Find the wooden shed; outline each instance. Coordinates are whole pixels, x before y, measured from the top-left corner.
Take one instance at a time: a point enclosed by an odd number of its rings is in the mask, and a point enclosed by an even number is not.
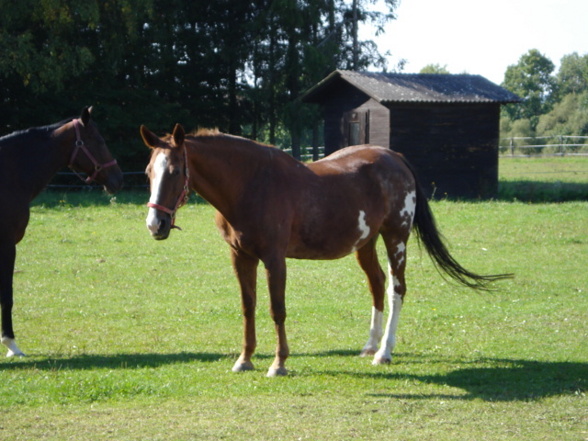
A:
[[[345,146],[368,143],[388,147],[405,155],[417,171],[420,181],[430,196],[458,198],[487,198],[496,196],[498,184],[498,150],[500,105],[520,101],[519,97],[478,75],[365,73],[338,70],[332,73],[304,94],[303,102],[320,104],[323,108],[325,153],[329,154]]]

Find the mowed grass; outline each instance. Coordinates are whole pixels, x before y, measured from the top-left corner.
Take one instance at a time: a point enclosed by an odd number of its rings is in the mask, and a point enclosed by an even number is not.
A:
[[[518,200],[536,202],[570,201],[577,200],[588,200],[588,156],[545,157],[515,158],[505,156],[500,158],[499,165],[499,198],[503,200]]]
[[[155,242],[144,227],[146,194],[123,193],[111,202],[105,194],[43,194],[34,207],[27,235],[18,248],[14,318],[18,341],[27,358],[0,359],[0,440],[375,440],[585,440],[588,436],[588,403],[585,395],[588,381],[588,271],[588,202],[544,203],[435,201],[431,206],[454,255],[465,267],[481,273],[515,272],[516,278],[498,284],[495,293],[477,293],[442,279],[414,240],[409,244],[408,293],[402,314],[395,357],[391,365],[377,366],[357,355],[367,339],[371,305],[365,280],[353,256],[329,262],[289,261],[287,297],[290,376],[281,379],[264,377],[273,357],[275,337],[269,314],[264,271],[260,268],[256,371],[236,374],[230,370],[240,351],[242,333],[238,287],[231,268],[227,248],[214,227],[212,207],[192,202],[180,211],[177,221],[184,231],[174,231],[167,241]]]

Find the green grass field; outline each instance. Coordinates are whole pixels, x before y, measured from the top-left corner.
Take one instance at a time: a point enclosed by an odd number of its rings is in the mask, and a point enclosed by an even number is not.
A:
[[[564,157],[511,158],[507,156],[501,158],[499,162],[499,198],[503,200],[518,200],[536,202],[557,202],[579,200],[588,200],[588,156],[573,157],[569,156]]]
[[[375,366],[357,355],[367,339],[371,305],[364,277],[352,256],[334,262],[288,261],[287,329],[291,351],[289,377],[268,379],[264,376],[273,356],[275,337],[269,316],[267,289],[260,270],[256,371],[239,374],[230,372],[241,346],[240,301],[226,246],[214,228],[212,207],[192,202],[180,211],[177,221],[184,231],[174,231],[168,241],[154,242],[144,224],[147,194],[122,193],[115,200],[98,193],[43,194],[34,205],[27,235],[19,246],[15,279],[15,327],[19,346],[28,357],[0,360],[0,439],[7,440],[437,440],[588,440],[588,322],[588,202],[579,200],[562,203],[524,203],[519,193],[514,201],[465,202],[437,201],[431,205],[454,256],[466,267],[481,273],[515,272],[516,278],[500,283],[495,293],[477,293],[443,280],[415,242],[409,243],[408,292],[401,319],[395,357],[389,366]]]

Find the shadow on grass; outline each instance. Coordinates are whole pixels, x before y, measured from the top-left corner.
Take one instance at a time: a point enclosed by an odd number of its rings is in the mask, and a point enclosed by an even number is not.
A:
[[[578,201],[584,201],[588,200],[588,183],[565,182],[557,181],[553,182],[535,181],[520,180],[518,181],[500,181],[498,195],[497,199],[510,202],[515,200],[524,202],[539,203]]]
[[[428,375],[415,376],[414,378],[425,383],[458,388],[468,392],[462,399],[481,399],[487,401],[525,401],[559,395],[566,395],[583,394],[588,385],[588,364],[584,363],[562,362],[543,362],[516,360],[490,360],[490,364],[498,362],[499,366],[475,367],[470,367],[454,370],[446,374]],[[510,362],[510,366],[503,365]]]
[[[550,362],[509,359],[484,358],[475,360],[467,360],[444,357],[432,357],[398,353],[390,366],[372,367],[367,357],[365,368],[360,371],[353,369],[317,370],[300,376],[328,376],[341,378],[350,377],[377,380],[382,388],[389,384],[393,390],[394,382],[403,381],[462,389],[466,394],[434,393],[373,393],[369,395],[401,399],[429,399],[466,400],[481,399],[485,401],[526,401],[561,395],[584,395],[588,387],[588,363],[572,362]],[[216,353],[197,353],[184,352],[168,354],[136,354],[84,355],[40,360],[34,357],[11,360],[0,364],[0,371],[33,369],[50,371],[59,370],[126,369],[156,368],[169,365],[196,362],[212,362],[232,358],[232,355]],[[294,365],[296,357],[359,357],[356,350],[335,350],[322,352],[293,354],[290,362]],[[271,354],[258,354],[254,357],[258,360],[273,358]],[[444,370],[444,373],[411,373],[411,366],[415,372]],[[293,377],[300,375],[293,371]]]
[[[179,363],[202,362],[214,362],[228,357],[228,355],[208,353],[195,353],[181,352],[183,353],[159,354],[123,354],[101,355],[78,355],[69,357],[57,358],[50,358],[39,360],[34,357],[17,358],[5,363],[0,363],[0,371],[26,369],[51,370],[62,369],[77,370],[87,370],[104,368],[109,369],[130,369],[153,368]]]
[[[588,363],[572,362],[547,362],[512,359],[495,359],[487,358],[466,361],[448,358],[431,358],[409,354],[395,354],[395,360],[385,372],[380,369],[369,366],[362,372],[321,372],[326,375],[337,375],[399,381],[416,381],[422,383],[457,388],[467,392],[461,395],[441,394],[417,394],[413,395],[389,393],[371,394],[373,396],[408,399],[422,399],[435,398],[463,400],[481,399],[485,401],[525,401],[560,395],[584,395],[588,388]],[[436,374],[411,374],[394,369],[395,365],[406,367],[415,366],[415,371],[422,372],[423,368],[415,365],[443,366],[448,372]],[[357,356],[357,352],[345,351],[331,351],[323,353],[315,354],[313,356]],[[376,368],[377,372],[369,371]]]

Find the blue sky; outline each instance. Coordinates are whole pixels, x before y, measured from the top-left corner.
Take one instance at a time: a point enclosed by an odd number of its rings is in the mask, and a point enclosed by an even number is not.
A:
[[[520,56],[532,49],[537,49],[558,67],[562,56],[575,52],[583,55],[588,53],[588,0],[400,0],[400,5],[396,12],[397,19],[390,22],[383,36],[373,38],[367,28],[362,31],[362,38],[371,38],[375,40],[381,53],[389,51],[391,55],[387,57],[390,68],[396,65],[400,59],[408,60],[403,71],[407,73],[417,72],[429,63],[444,66],[452,73],[462,73],[479,74],[498,84],[502,83],[507,66],[518,63]]]

